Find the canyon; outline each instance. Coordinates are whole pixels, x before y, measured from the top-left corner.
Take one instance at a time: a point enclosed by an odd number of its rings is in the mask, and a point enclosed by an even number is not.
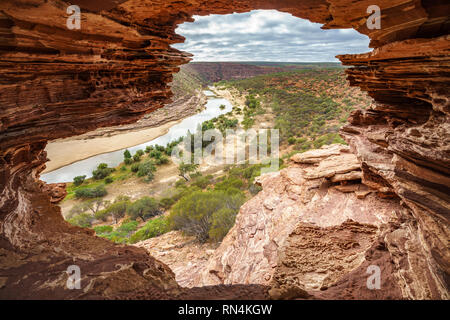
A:
[[[292,299],[299,298],[336,299],[448,299],[450,281],[449,218],[450,152],[448,83],[450,76],[449,5],[446,1],[410,0],[378,1],[382,14],[382,29],[368,29],[366,8],[374,1],[324,0],[281,1],[127,0],[74,1],[82,10],[82,29],[73,31],[66,28],[66,1],[5,0],[0,3],[0,105],[0,299],[38,298],[93,299],[205,299],[219,296],[224,299]],[[102,127],[131,124],[171,102],[173,76],[192,56],[169,46],[185,40],[174,32],[178,24],[192,20],[193,15],[220,14],[249,11],[254,9],[274,9],[322,24],[324,28],[352,28],[370,37],[373,51],[365,54],[337,56],[345,64],[349,83],[367,92],[375,101],[375,107],[354,111],[340,133],[350,146],[335,145],[292,157],[288,168],[259,177],[263,191],[242,207],[234,227],[189,284],[190,288],[179,286],[173,271],[164,263],[152,257],[144,248],[116,244],[95,236],[93,231],[73,226],[64,221],[57,203],[64,191],[62,186],[49,186],[38,179],[47,161],[45,147],[49,141],[83,134]],[[82,271],[82,290],[66,290],[67,266],[79,265]],[[381,267],[382,285],[380,290],[369,290],[366,285],[367,269],[371,264]]]

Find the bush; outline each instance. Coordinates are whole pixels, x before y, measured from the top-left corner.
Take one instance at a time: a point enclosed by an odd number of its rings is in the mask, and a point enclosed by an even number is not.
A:
[[[95,231],[97,235],[102,234],[109,233],[113,231],[113,227],[111,226],[96,226],[98,227],[94,227],[94,231]]]
[[[165,217],[159,217],[149,221],[141,228],[134,234],[130,238],[130,243],[135,243],[147,239],[159,236],[170,231],[168,219]]]
[[[230,188],[242,189],[244,182],[241,180],[237,178],[231,177],[229,177],[224,180],[223,181],[216,184],[215,187],[216,190],[226,190]]]
[[[86,176],[87,175],[82,175],[84,176],[78,176],[74,177],[73,182],[74,185],[77,186],[81,185],[85,180]]]
[[[153,150],[153,146],[146,146],[145,151],[145,153],[149,153]]]
[[[149,153],[149,157],[156,159],[160,159],[162,155],[162,152],[159,150],[153,150]]]
[[[133,159],[135,162],[139,162],[141,157],[141,155],[140,155],[136,153],[135,155],[134,153]]]
[[[158,165],[167,164],[169,162],[169,158],[168,157],[163,155],[164,156],[162,156],[159,158],[155,160],[155,164]]]
[[[118,199],[117,198],[113,204],[111,204],[107,209],[106,207],[106,212],[111,215],[115,220],[117,224],[117,220],[125,216],[125,214],[130,204],[129,200],[123,200],[119,198]]]
[[[140,164],[139,163],[135,163],[131,166],[130,170],[135,173],[138,172]]]
[[[202,189],[205,189],[210,183],[211,185],[212,176],[210,175],[206,176],[204,176],[196,177],[192,185],[196,186]]]
[[[288,139],[288,143],[291,145],[295,144],[297,140],[295,137],[289,137]]]
[[[84,213],[77,215],[67,221],[73,225],[75,225],[81,227],[88,228],[92,226],[92,221],[94,220],[94,216],[91,214],[87,213]]]
[[[117,231],[129,234],[137,230],[138,224],[138,222],[136,221],[130,221],[126,222],[124,221],[121,225],[121,226],[117,228]]]
[[[133,163],[133,159],[129,158],[125,158],[124,161],[125,164],[128,165],[132,164]]]
[[[140,218],[144,221],[154,216],[156,216],[162,213],[158,201],[153,198],[148,197],[144,197],[131,204],[128,208],[128,212],[130,216],[133,220]]]
[[[90,188],[78,189],[75,192],[75,197],[78,198],[94,198],[103,197],[108,194],[103,184],[98,186],[94,188]]]
[[[205,242],[209,239],[219,239],[222,234],[229,231],[224,229],[229,225],[222,222],[217,222],[217,230],[212,233],[210,238],[210,231],[214,220],[214,213],[221,211],[223,209],[227,209],[227,215],[231,212],[235,215],[245,200],[243,193],[239,190],[235,189],[227,190],[215,190],[203,192],[201,191],[195,191],[184,196],[175,204],[169,217],[170,227],[176,230],[182,230],[185,234],[195,236],[199,242]],[[216,217],[217,221],[223,218]],[[220,214],[225,215],[224,210]]]
[[[107,164],[106,163],[102,163],[98,165],[97,169],[92,172],[93,177],[95,180],[99,180],[103,179],[112,173],[115,169],[113,168],[108,168]]]
[[[137,150],[136,153],[137,154],[140,156],[143,156],[144,155],[144,151],[142,150]]]
[[[129,238],[132,233],[137,229],[138,225],[139,224],[135,221],[127,221],[122,223],[122,225],[115,230],[99,234],[97,235],[117,243],[125,243],[129,242]]]
[[[220,242],[225,237],[228,232],[234,225],[237,212],[231,209],[224,207],[218,211],[213,213],[212,218],[212,223],[211,227],[209,231],[209,238],[216,242]]]
[[[110,213],[105,209],[101,210],[100,210],[95,213],[95,219],[105,221],[107,221],[108,216],[110,216]]]
[[[137,176],[140,177],[152,175],[153,177],[153,174],[156,170],[156,168],[153,162],[154,161],[146,161],[138,166]]]
[[[106,183],[104,184],[109,184],[113,182],[115,180],[111,177],[106,177],[104,181]]]
[[[171,206],[176,202],[175,199],[167,197],[166,198],[162,198],[160,201],[160,205],[166,210],[170,209]]]
[[[128,149],[124,151],[124,157],[125,161],[127,159],[131,159],[131,154],[129,150]]]

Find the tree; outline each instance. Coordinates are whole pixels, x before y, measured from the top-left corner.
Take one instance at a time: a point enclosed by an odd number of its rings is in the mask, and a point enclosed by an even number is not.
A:
[[[183,177],[186,181],[189,181],[189,179],[187,176],[189,173],[197,171],[197,170],[199,166],[198,164],[185,164],[183,161],[179,166],[179,176]]]
[[[86,175],[82,175],[84,176],[78,176],[74,177],[73,182],[75,186],[79,186],[80,185],[85,181]]]
[[[117,223],[119,219],[124,217],[128,207],[131,203],[127,200],[125,200],[117,201],[117,200],[106,209],[109,214],[114,218],[115,223]]]
[[[131,159],[132,156],[131,155],[130,151],[127,149],[124,151],[124,159]]]
[[[162,213],[159,203],[153,198],[148,197],[144,197],[129,205],[128,212],[131,218],[135,220],[138,218],[140,218],[144,221],[154,216],[156,216]]]
[[[68,220],[68,222],[74,225],[81,227],[87,228],[92,226],[92,221],[94,220],[94,216],[88,213],[82,213],[82,214],[75,216],[72,218]]]
[[[94,215],[99,211],[101,207],[105,207],[108,206],[109,202],[110,201],[106,201],[101,198],[94,198],[83,203],[86,209],[91,211]]]

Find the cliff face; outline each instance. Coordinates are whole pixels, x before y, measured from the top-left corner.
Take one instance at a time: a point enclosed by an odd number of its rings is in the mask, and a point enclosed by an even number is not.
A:
[[[171,95],[168,84],[180,65],[189,61],[189,55],[172,48],[171,44],[183,41],[174,31],[178,24],[192,20],[192,15],[222,14],[260,9],[276,9],[323,24],[325,28],[353,28],[369,36],[375,50],[370,54],[340,56],[342,63],[355,66],[348,69],[349,81],[367,91],[378,103],[374,109],[353,114],[343,133],[362,166],[362,183],[378,191],[379,196],[399,199],[404,208],[397,224],[384,237],[384,246],[390,250],[404,297],[448,298],[450,263],[448,244],[449,234],[449,120],[449,61],[448,14],[450,6],[447,1],[391,0],[377,2],[382,10],[382,29],[370,30],[366,28],[367,8],[373,1],[326,0],[279,1],[265,0],[219,1],[193,0],[76,0],[82,10],[82,30],[68,30],[66,24],[68,3],[58,0],[3,0],[0,4],[0,106],[0,298],[35,297],[117,297],[136,296],[136,292],[146,292],[142,297],[162,298],[179,289],[170,270],[147,255],[143,249],[112,245],[64,222],[57,206],[51,204],[48,192],[38,180],[47,160],[44,149],[48,140],[81,134],[101,127],[131,123],[169,102]],[[92,283],[81,292],[65,289],[63,272],[75,260],[82,268],[83,280]],[[261,297],[263,289],[255,288],[254,295]],[[240,295],[248,297],[250,293],[241,288]],[[358,225],[347,228],[365,229]],[[371,254],[378,257],[376,247]],[[412,251],[421,253],[411,256]]]

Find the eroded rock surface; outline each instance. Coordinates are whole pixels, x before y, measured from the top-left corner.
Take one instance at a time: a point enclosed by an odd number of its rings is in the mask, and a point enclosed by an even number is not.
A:
[[[64,223],[59,208],[51,204],[49,194],[43,191],[38,180],[46,162],[45,145],[49,140],[77,135],[102,127],[132,123],[169,102],[171,95],[169,84],[180,65],[189,61],[190,55],[171,48],[171,44],[183,41],[174,31],[178,24],[192,20],[192,15],[223,14],[261,9],[276,9],[323,24],[325,28],[353,28],[370,37],[374,51],[368,54],[339,56],[343,63],[355,66],[347,70],[351,84],[366,90],[377,102],[375,109],[354,113],[343,133],[361,164],[362,182],[378,192],[367,196],[366,200],[379,195],[392,202],[399,198],[406,210],[383,240],[396,268],[394,274],[402,280],[402,296],[410,298],[447,298],[450,278],[448,178],[449,172],[448,127],[449,107],[448,90],[449,74],[448,1],[389,0],[377,2],[382,11],[382,28],[371,30],[366,27],[367,8],[373,1],[326,0],[278,1],[267,0],[217,1],[195,0],[111,0],[71,1],[82,8],[82,30],[68,30],[66,24],[68,3],[60,0],[3,0],[0,4],[0,68],[2,72],[0,83],[0,280],[0,298],[123,297],[136,296],[136,292],[148,292],[139,297],[165,298],[171,289],[177,290],[173,274],[141,249],[113,245]],[[83,295],[64,289],[63,268],[76,257],[80,257],[85,274],[105,284],[118,276],[122,279],[106,291],[90,286]],[[305,181],[290,182],[291,191],[271,189],[286,204],[308,200],[312,193],[318,194],[317,204],[332,207],[320,193],[311,189],[300,195],[294,189],[318,186],[305,177]],[[264,226],[246,217],[250,231],[256,235],[271,233],[281,243],[288,237],[285,227]],[[345,186],[329,197],[354,203],[363,198],[366,191]],[[334,217],[316,218],[328,215],[326,211],[307,218],[322,227],[338,226],[344,222]],[[253,204],[258,210],[279,212],[280,200],[272,196],[265,204]],[[347,215],[367,222],[375,225],[380,218],[357,210]],[[254,239],[248,243],[260,257],[272,256],[275,249],[269,245],[266,255]],[[279,220],[287,223],[308,205],[304,204]],[[284,176],[288,171],[264,179],[288,180],[299,175]],[[242,266],[239,278],[246,281],[251,277],[247,266]],[[216,268],[220,271],[214,279],[227,279],[229,272]],[[293,298],[298,291],[280,294]],[[263,287],[255,296],[266,295]],[[342,175],[334,181],[345,181]],[[145,263],[139,267],[132,267],[136,263]],[[264,271],[255,278],[268,275]],[[325,226],[327,218],[334,221]]]
[[[289,278],[282,271],[285,264],[290,265],[295,276],[297,286],[307,290],[327,287],[344,274],[355,268],[362,263],[364,254],[376,239],[380,226],[395,218],[402,209],[396,199],[380,199],[366,186],[360,183],[360,167],[354,165],[357,157],[349,152],[349,147],[341,145],[332,145],[293,156],[294,164],[278,172],[264,175],[257,179],[264,189],[259,194],[243,205],[236,219],[236,223],[208,263],[198,280],[198,284],[219,284],[252,283],[279,286],[282,280],[289,282]],[[353,186],[353,192],[343,192],[339,188],[345,186]],[[369,193],[363,198],[357,196],[356,192],[364,189]],[[286,261],[292,258],[295,251],[297,255],[296,261]],[[331,182],[335,176],[340,176],[339,182]],[[349,179],[342,180],[345,174]]]

